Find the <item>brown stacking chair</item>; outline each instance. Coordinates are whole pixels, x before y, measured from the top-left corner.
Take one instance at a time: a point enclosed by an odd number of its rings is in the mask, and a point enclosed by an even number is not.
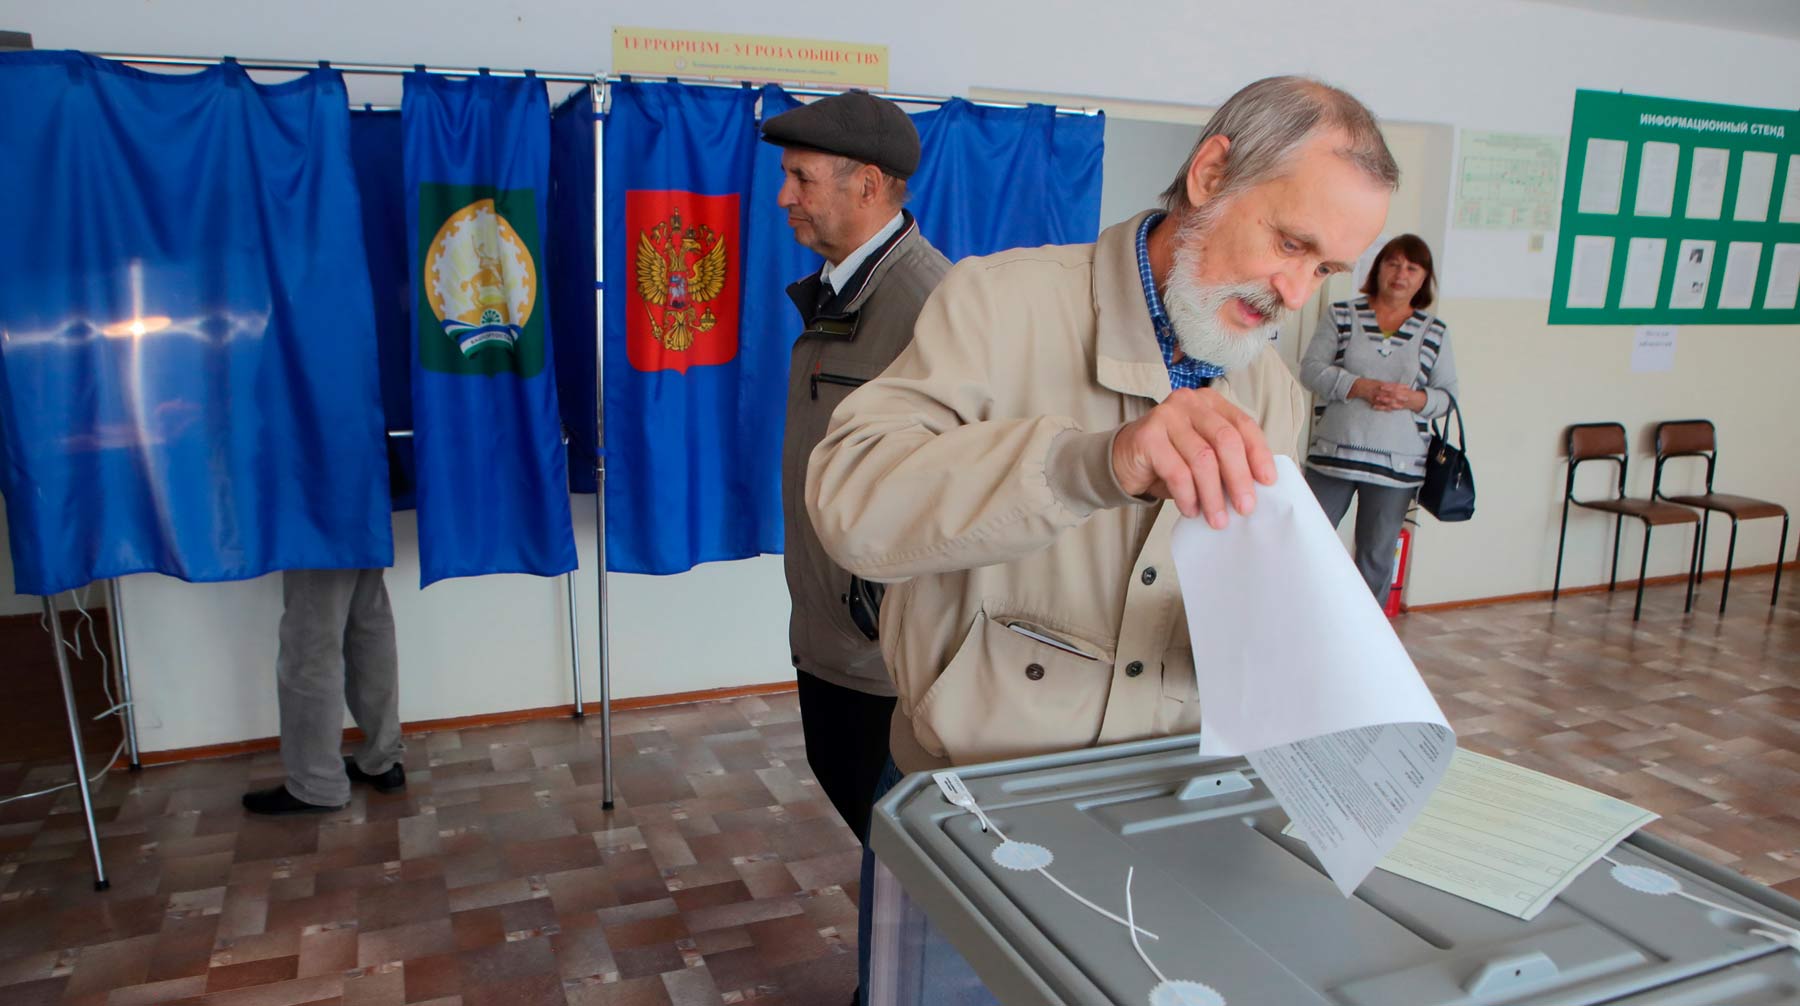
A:
[[[1609,592],[1615,589],[1623,518],[1630,516],[1644,523],[1644,540],[1633,618],[1637,621],[1640,615],[1652,528],[1656,526],[1689,523],[1695,524],[1694,547],[1687,578],[1687,594],[1684,611],[1691,611],[1695,567],[1699,551],[1699,515],[1686,507],[1650,499],[1631,498],[1626,495],[1628,447],[1624,427],[1617,423],[1586,423],[1569,426],[1566,436],[1566,451],[1569,459],[1557,563],[1552,598],[1554,602],[1558,597],[1569,509],[1571,505],[1615,514],[1615,536]],[[1583,501],[1574,497],[1578,464],[1591,460],[1614,461],[1618,467],[1618,489],[1614,498]]]
[[[1775,502],[1714,492],[1716,446],[1714,426],[1708,419],[1661,422],[1655,428],[1656,465],[1653,483],[1653,498],[1701,510],[1705,513],[1700,532],[1699,554],[1703,556],[1711,514],[1716,511],[1728,515],[1732,523],[1721,594],[1719,612],[1724,614],[1729,587],[1739,520],[1779,517],[1783,520],[1771,598],[1772,607],[1777,600],[1790,518],[1785,507]],[[1705,458],[1705,493],[1700,495],[1664,495],[1659,488],[1666,461],[1685,457]]]

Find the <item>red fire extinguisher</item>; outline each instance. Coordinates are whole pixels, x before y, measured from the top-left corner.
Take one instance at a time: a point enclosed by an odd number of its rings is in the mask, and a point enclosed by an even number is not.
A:
[[[1405,580],[1411,545],[1411,529],[1403,526],[1399,533],[1395,545],[1395,559],[1389,592],[1384,607],[1385,614],[1390,618],[1397,616],[1402,610],[1402,590]]]

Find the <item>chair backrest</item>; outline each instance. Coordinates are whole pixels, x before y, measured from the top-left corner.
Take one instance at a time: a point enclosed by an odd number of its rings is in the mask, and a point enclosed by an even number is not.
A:
[[[1623,498],[1625,494],[1628,447],[1624,426],[1616,422],[1572,424],[1566,431],[1565,446],[1569,460],[1564,502],[1574,501],[1576,471],[1580,463],[1591,460],[1609,460],[1617,463],[1619,474],[1615,498]]]
[[[1567,429],[1566,448],[1571,462],[1575,462],[1606,457],[1623,459],[1628,450],[1624,426],[1615,422],[1574,424]]]
[[[1655,443],[1658,456],[1678,456],[1710,453],[1715,450],[1714,426],[1709,420],[1696,419],[1677,421],[1665,421],[1655,426]]]
[[[1694,419],[1658,423],[1654,432],[1656,454],[1652,494],[1653,498],[1661,498],[1660,484],[1666,462],[1672,458],[1699,457],[1706,461],[1705,492],[1712,493],[1716,446],[1714,426],[1708,419]]]

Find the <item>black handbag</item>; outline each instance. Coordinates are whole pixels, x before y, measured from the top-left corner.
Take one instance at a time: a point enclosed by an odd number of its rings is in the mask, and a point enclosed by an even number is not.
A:
[[[1443,418],[1443,429],[1439,430],[1437,419],[1431,425],[1432,434],[1428,448],[1424,481],[1418,493],[1418,503],[1439,520],[1446,522],[1468,521],[1474,515],[1476,493],[1472,470],[1466,454],[1465,427],[1455,399],[1451,395],[1449,409]],[[1456,446],[1451,446],[1448,437],[1451,416],[1455,418],[1457,439]]]

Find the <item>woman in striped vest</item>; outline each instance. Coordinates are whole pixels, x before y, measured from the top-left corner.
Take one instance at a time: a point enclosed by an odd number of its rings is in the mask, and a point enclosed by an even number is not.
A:
[[[1446,414],[1456,391],[1456,373],[1446,324],[1428,310],[1436,295],[1432,252],[1419,236],[1405,233],[1384,245],[1355,300],[1335,302],[1323,316],[1301,362],[1300,379],[1316,396],[1312,432],[1305,477],[1332,523],[1340,522],[1355,497],[1358,501],[1354,556],[1359,569],[1378,602],[1386,600],[1398,533],[1424,475],[1430,420]]]

